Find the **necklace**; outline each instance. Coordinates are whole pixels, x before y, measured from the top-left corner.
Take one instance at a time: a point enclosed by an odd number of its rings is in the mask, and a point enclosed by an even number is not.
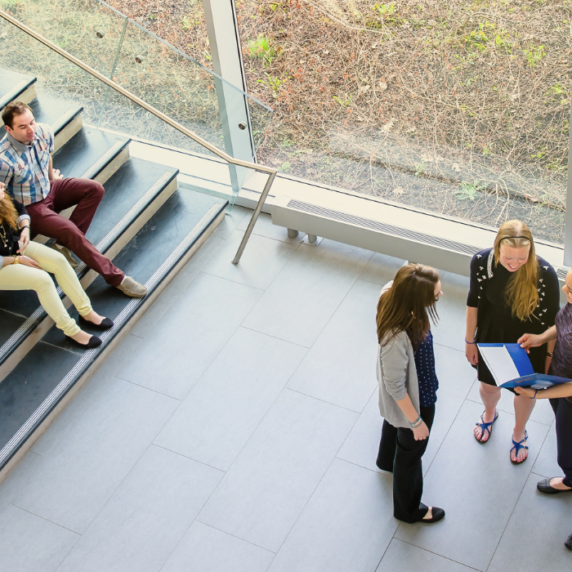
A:
[[[1,223],[0,226],[0,238],[2,242],[4,247],[7,248],[8,245],[6,232],[4,227]]]

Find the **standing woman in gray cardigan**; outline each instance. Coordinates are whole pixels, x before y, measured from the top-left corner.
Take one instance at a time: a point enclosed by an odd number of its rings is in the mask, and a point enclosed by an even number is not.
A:
[[[431,523],[441,520],[446,515],[442,508],[425,506],[421,501],[423,489],[422,457],[426,449],[435,412],[436,390],[438,385],[435,373],[432,337],[430,330],[430,317],[434,322],[437,317],[435,305],[441,295],[441,283],[437,271],[430,267],[417,264],[408,264],[398,271],[393,282],[384,287],[377,308],[377,328],[379,347],[377,370],[379,386],[379,407],[384,420],[381,443],[377,463],[378,467],[393,473],[394,516],[401,521]]]

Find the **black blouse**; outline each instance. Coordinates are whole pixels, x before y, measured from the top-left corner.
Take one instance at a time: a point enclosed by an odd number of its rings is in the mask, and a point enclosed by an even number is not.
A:
[[[4,221],[0,226],[0,261],[2,257],[16,255],[19,248],[18,242],[20,239],[20,229],[13,229]],[[25,206],[21,203],[15,200],[13,200],[14,205],[18,214],[19,219],[23,217],[29,218]],[[5,240],[7,244],[3,244]]]
[[[534,325],[538,325],[541,332],[554,325],[556,315],[559,309],[559,284],[557,274],[551,265],[541,257],[537,256],[539,267],[537,288],[539,296],[537,307],[529,319]],[[467,300],[467,306],[478,308],[477,325],[482,322],[483,315],[489,305],[487,293],[488,286],[496,271],[494,267],[494,250],[490,248],[479,252],[473,257],[470,267],[470,288]]]

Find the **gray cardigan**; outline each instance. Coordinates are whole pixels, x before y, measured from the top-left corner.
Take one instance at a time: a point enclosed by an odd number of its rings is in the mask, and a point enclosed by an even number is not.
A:
[[[410,423],[399,407],[396,402],[404,398],[408,394],[417,412],[420,413],[418,380],[415,363],[413,346],[406,332],[399,332],[384,345],[378,345],[377,374],[379,386],[379,404],[380,412],[386,421],[395,427],[403,427],[410,428]],[[383,288],[382,293],[391,286],[391,282]]]

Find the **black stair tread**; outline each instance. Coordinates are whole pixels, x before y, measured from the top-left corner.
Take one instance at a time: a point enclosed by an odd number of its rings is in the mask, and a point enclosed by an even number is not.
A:
[[[56,135],[73,119],[82,112],[83,108],[72,102],[68,102],[62,100],[43,97],[40,99],[34,99],[29,105],[31,108],[35,119],[37,123],[41,123],[48,124],[53,130]],[[0,128],[0,139],[5,135],[5,128],[2,124]]]
[[[67,142],[65,146],[56,152],[53,157],[54,167],[60,170],[64,177],[84,177],[93,178],[104,168],[105,164],[97,165],[103,158],[111,159],[107,154],[112,153],[114,157],[129,144],[129,138],[101,131],[93,127],[84,127]]]
[[[170,173],[169,177],[164,186],[177,175],[179,170],[143,160],[130,158],[104,185],[106,191],[86,236],[96,245],[109,233],[139,199],[145,195],[165,173]],[[32,291],[16,291],[0,290],[0,310],[5,310],[29,317],[39,306],[38,296]],[[0,346],[4,343],[0,338]],[[156,189],[158,194],[161,189]],[[13,328],[13,334],[17,328]]]
[[[49,395],[56,386],[80,360],[85,353],[81,348],[76,348],[54,325],[43,338],[0,384],[0,418],[4,420],[0,425],[0,449],[2,449]],[[169,257],[173,251],[204,216],[213,205],[220,205],[221,210],[226,204],[215,198],[188,190],[177,190],[120,253],[117,264],[137,280],[144,283],[152,276]],[[108,286],[99,276],[87,290],[94,308],[102,315],[115,319],[132,300],[116,289]],[[77,319],[77,312],[72,308],[69,315]],[[91,333],[98,334],[97,330],[86,329]]]
[[[0,346],[4,344],[17,330],[25,321],[25,317],[1,310],[0,311]]]
[[[30,416],[77,362],[80,356],[39,341],[33,349],[33,358],[30,354],[17,365],[18,374],[8,376],[0,386],[0,439],[0,447],[4,446],[20,428]]]
[[[117,256],[113,263],[140,283],[145,283],[167,258],[174,249],[199,221],[211,205],[222,202],[215,198],[188,190],[178,189]],[[100,275],[88,288],[87,292],[94,308],[99,314],[114,320],[130,300],[118,290],[107,285]],[[54,327],[42,338],[47,342],[75,352],[73,344],[66,340],[62,332]],[[73,307],[68,310],[73,318],[77,319],[77,311]],[[97,335],[97,329],[85,329]]]
[[[129,158],[104,185],[105,195],[97,210],[86,236],[93,244],[97,245],[121,220],[129,211],[159,180],[164,188],[178,173],[178,169],[164,166],[141,159]]]
[[[31,85],[36,82],[36,78],[33,76],[4,69],[0,69],[0,110],[13,100],[17,100],[19,95],[20,95]]]

